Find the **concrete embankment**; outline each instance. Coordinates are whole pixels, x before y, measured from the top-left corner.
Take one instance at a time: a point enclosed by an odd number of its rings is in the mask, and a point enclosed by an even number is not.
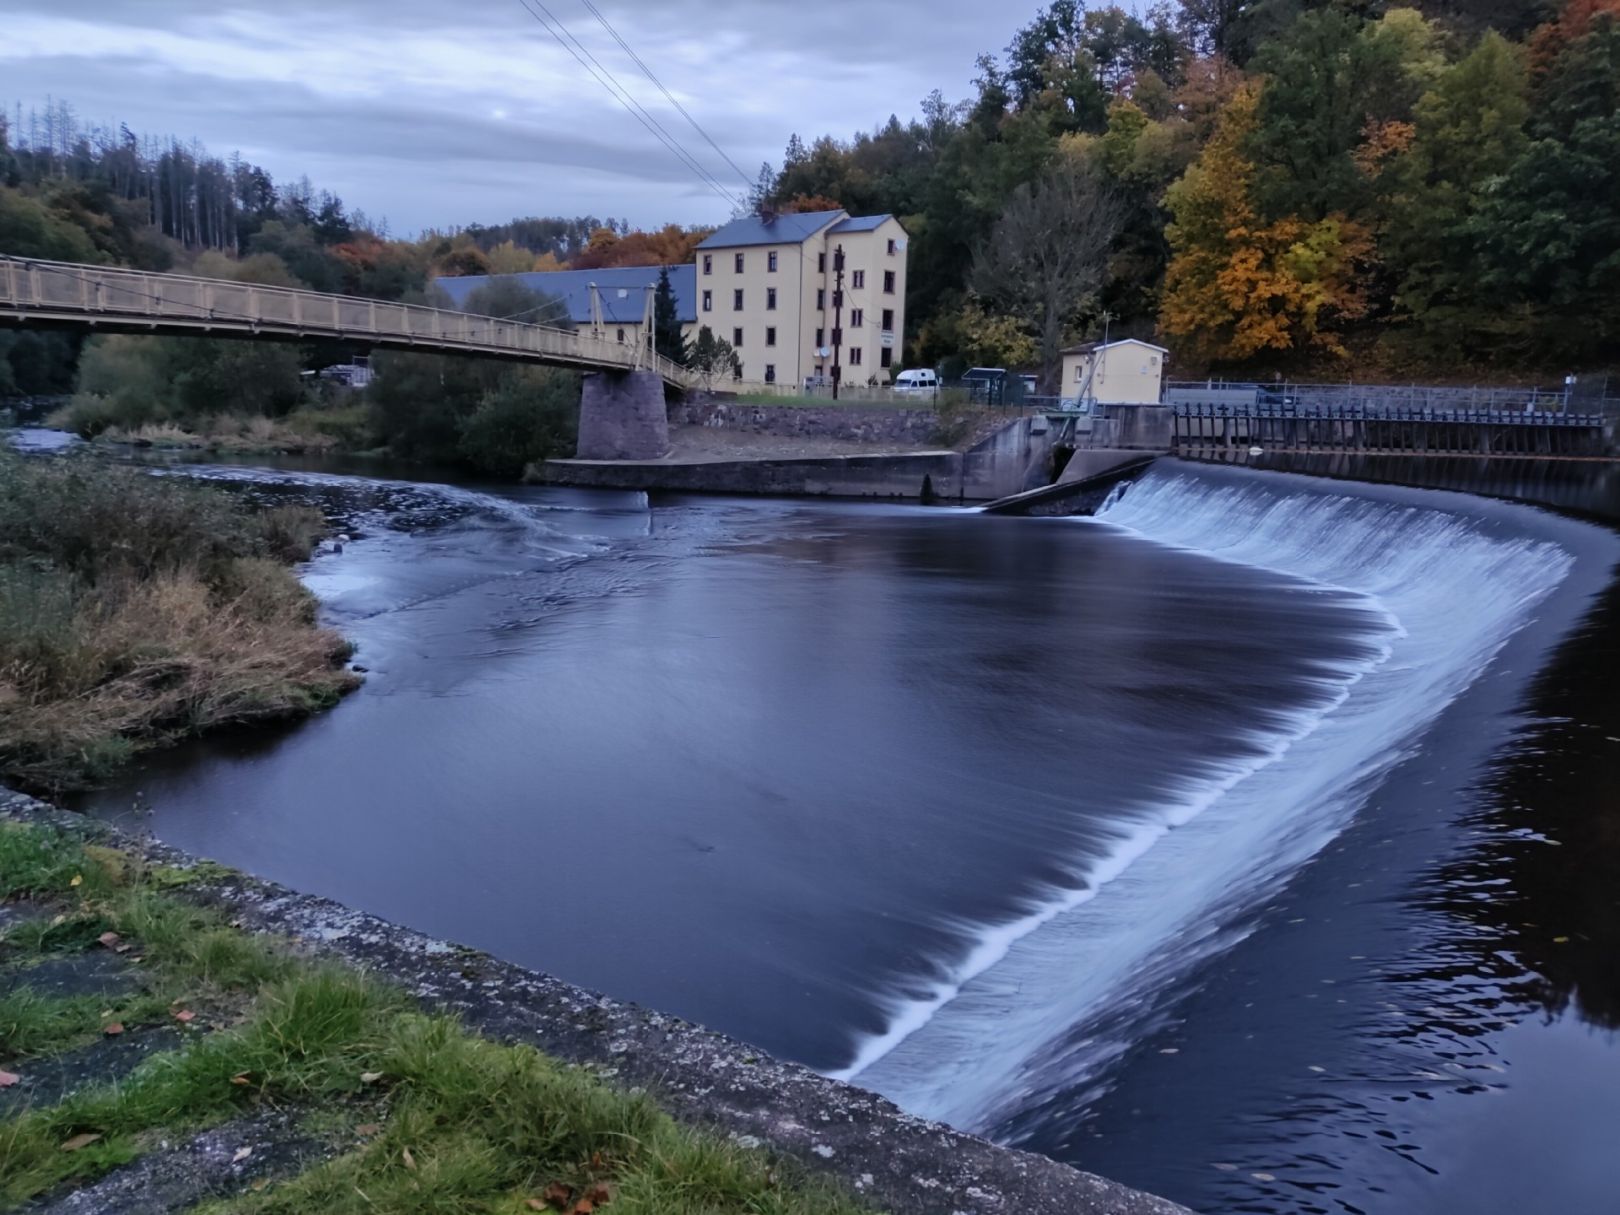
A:
[[[964,450],[937,442],[940,420],[932,410],[848,407],[751,406],[723,401],[699,400],[670,407],[672,452],[658,459],[555,459],[529,468],[528,481],[599,488],[751,494],[868,497],[917,500],[984,501],[995,499],[1049,480],[1054,431],[1040,416],[985,417]]]
[[[874,1094],[764,1055],[745,1044],[669,1016],[615,1001],[325,900],[210,866],[172,848],[128,835],[0,788],[0,818],[65,826],[155,864],[197,870],[197,880],[177,889],[217,909],[248,931],[294,939],[313,952],[384,977],[432,1008],[455,1012],[469,1028],[501,1041],[530,1044],[559,1059],[590,1068],[616,1086],[645,1088],[677,1118],[718,1129],[745,1144],[766,1146],[840,1181],[878,1209],[903,1214],[1019,1212],[1023,1215],[1176,1215],[1183,1207],[1032,1154],[1010,1150],[908,1115]]]

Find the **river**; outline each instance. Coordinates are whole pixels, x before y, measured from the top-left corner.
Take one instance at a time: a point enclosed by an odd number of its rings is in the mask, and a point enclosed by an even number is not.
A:
[[[1162,462],[1095,520],[993,518],[962,510],[439,484],[298,467],[189,466],[255,495],[318,500],[352,538],[306,570],[329,621],[356,641],[367,684],[332,712],[288,729],[221,736],[166,753],[83,805],[198,853],[703,1023],[891,1096],[903,1106],[1164,1194],[1209,1213],[1607,1211],[1620,1185],[1612,1134],[1620,1122],[1620,844],[1616,536],[1573,518],[1463,495]]]

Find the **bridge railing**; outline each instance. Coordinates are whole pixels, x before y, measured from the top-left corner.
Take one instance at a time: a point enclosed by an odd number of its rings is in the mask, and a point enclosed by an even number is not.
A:
[[[648,368],[675,384],[687,384],[690,374],[666,358],[638,350],[602,335],[425,306],[330,294],[301,289],[106,267],[0,257],[0,309],[26,319],[104,318],[196,329],[369,340],[382,344],[532,357],[536,360],[590,368]]]

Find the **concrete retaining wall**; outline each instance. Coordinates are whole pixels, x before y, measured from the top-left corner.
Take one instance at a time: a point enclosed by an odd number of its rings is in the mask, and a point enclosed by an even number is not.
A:
[[[794,1157],[816,1172],[831,1175],[882,1211],[907,1215],[1188,1215],[1183,1207],[1039,1156],[1011,1150],[904,1113],[882,1097],[773,1058],[743,1043],[673,1017],[619,1002],[325,900],[242,875],[207,874],[175,892],[220,908],[247,930],[302,942],[307,950],[385,977],[429,1006],[455,1012],[468,1026],[497,1040],[530,1044],[557,1058],[589,1068],[616,1086],[645,1088],[677,1118],[715,1127],[738,1141]],[[0,818],[54,823],[163,865],[194,869],[199,861],[175,849],[131,836],[0,788]]]
[[[802,437],[894,443],[914,446],[934,444],[940,424],[932,409],[778,405],[750,405],[707,394],[695,394],[687,400],[670,405],[669,424],[673,426],[697,426],[785,437]]]

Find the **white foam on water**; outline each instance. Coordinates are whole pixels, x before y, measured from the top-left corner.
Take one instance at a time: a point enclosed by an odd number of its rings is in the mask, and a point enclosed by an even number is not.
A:
[[[1116,1016],[1242,935],[1240,917],[1344,829],[1375,779],[1401,758],[1433,719],[1477,678],[1497,651],[1569,572],[1574,558],[1561,546],[1489,520],[1436,506],[1308,488],[1297,480],[1219,479],[1155,470],[1109,502],[1103,520],[1075,520],[1075,526],[1122,527],[1152,541],[1291,576],[1328,591],[1357,596],[1366,607],[1373,658],[1322,672],[1318,704],[1254,732],[1258,756],[1184,772],[1173,796],[1143,807],[1104,860],[1093,862],[1076,888],[1053,889],[1016,922],[974,927],[978,943],[938,985],[893,996],[887,1029],[860,1044],[854,1065],[836,1074],[882,1093],[912,1112],[975,1129],[988,1128],[1042,1095],[1077,1086],[1126,1046],[1120,1039],[1066,1045],[1076,1028],[1106,1013]]]

